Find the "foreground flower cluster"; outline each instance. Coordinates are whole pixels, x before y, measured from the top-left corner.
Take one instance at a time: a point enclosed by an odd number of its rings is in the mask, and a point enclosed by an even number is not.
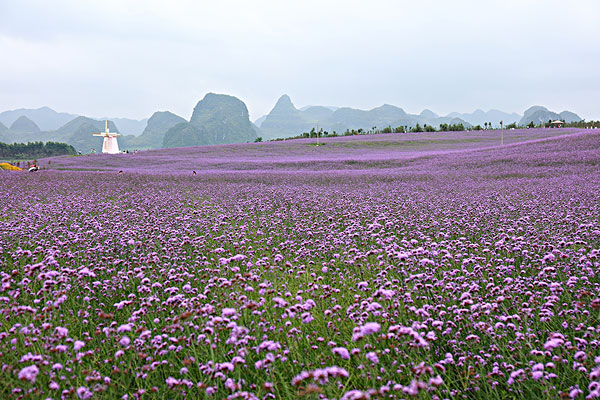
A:
[[[320,398],[353,399],[402,398],[600,398],[600,136],[587,134],[549,142],[416,160],[396,168],[356,170],[247,173],[222,170],[199,174],[113,173],[43,171],[38,174],[0,173],[0,315],[1,398],[194,398],[269,399]]]

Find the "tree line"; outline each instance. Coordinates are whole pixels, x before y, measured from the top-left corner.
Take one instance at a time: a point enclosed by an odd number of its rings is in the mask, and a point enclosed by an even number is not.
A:
[[[350,136],[392,133],[401,133],[440,132],[463,131],[476,131],[502,129],[508,130],[513,129],[544,128],[556,127],[550,119],[548,122],[539,124],[531,123],[521,126],[515,122],[505,125],[500,120],[500,127],[494,127],[491,122],[484,122],[483,127],[479,124],[466,128],[463,123],[452,124],[440,123],[439,128],[426,124],[422,126],[418,123],[413,127],[405,126],[400,126],[393,128],[390,126],[380,129],[373,127],[370,129],[347,129],[342,134],[335,131],[330,132],[326,130],[313,128],[309,131],[293,137],[272,139],[272,141],[280,141],[294,139],[306,138]],[[563,121],[562,127],[591,128],[600,128],[600,121],[583,121],[567,123]],[[262,137],[258,137],[254,142],[263,142]]]
[[[9,144],[0,142],[0,158],[10,160],[41,158],[64,155],[73,155],[77,153],[75,148],[69,144],[56,142],[46,142],[36,141],[38,142],[18,143]]]

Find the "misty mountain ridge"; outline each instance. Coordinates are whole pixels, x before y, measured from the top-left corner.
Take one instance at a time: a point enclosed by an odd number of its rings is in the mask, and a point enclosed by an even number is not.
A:
[[[121,150],[150,149],[169,147],[233,143],[254,141],[259,136],[265,140],[297,136],[316,128],[340,134],[349,129],[361,129],[365,130],[402,127],[411,128],[417,124],[438,127],[442,124],[454,125],[461,124],[466,128],[487,123],[497,128],[501,120],[506,125],[515,122],[523,126],[530,123],[539,124],[558,119],[573,122],[582,121],[578,115],[570,111],[554,112],[542,106],[529,107],[522,115],[493,109],[488,111],[478,109],[471,113],[451,113],[442,117],[427,108],[418,114],[411,114],[399,107],[387,103],[369,110],[356,109],[351,107],[307,106],[297,109],[288,95],[282,95],[268,114],[256,120],[254,125],[249,119],[247,106],[236,97],[220,94],[208,93],[195,107],[190,122],[168,111],[156,111],[149,119],[135,120],[124,118],[109,119],[109,130],[125,134],[118,139]],[[57,112],[48,107],[36,109],[20,109],[0,113],[0,141],[8,143],[36,141],[56,141],[71,144],[79,151],[101,150],[103,140],[91,134],[104,130],[104,120]],[[130,135],[131,131],[137,132],[143,123],[143,128],[138,136]],[[67,121],[55,128],[47,130],[47,126],[55,126],[61,121]]]
[[[483,126],[487,123],[490,123],[494,126],[499,126],[500,120],[505,125],[512,123],[516,123],[521,119],[521,115],[514,113],[508,113],[498,110],[492,109],[486,112],[480,109],[478,109],[471,113],[460,113],[454,112],[447,115],[449,117],[462,119],[473,125],[478,125]]]
[[[80,115],[58,112],[49,107],[45,106],[37,109],[28,109],[24,108],[6,111],[0,113],[0,123],[10,127],[17,119],[23,116],[34,122],[38,126],[41,131],[53,131],[58,129],[79,116]],[[139,135],[143,132],[147,122],[147,119],[138,120],[126,118],[117,118],[107,117],[105,118],[91,118],[99,121],[112,120],[124,132],[128,134]]]
[[[488,125],[499,128],[501,120],[504,126],[514,123],[525,126],[532,120],[537,124],[544,123],[551,119],[559,119],[568,122],[575,122],[583,120],[576,114],[567,110],[559,114],[550,111],[544,107],[535,106],[525,111],[523,116],[517,113],[508,113],[494,109],[487,111],[478,109],[471,113],[464,113],[452,112],[445,116],[440,116],[427,108],[419,114],[409,114],[399,107],[387,104],[368,110],[363,110],[346,107],[337,108],[333,107],[309,106],[296,109],[288,95],[282,95],[269,114],[256,120],[264,139],[283,138],[297,136],[313,128],[321,128],[330,132],[334,131],[341,133],[348,129],[360,129],[367,130],[399,127],[412,128],[418,124],[422,125],[429,125],[439,129],[441,124],[456,125],[461,124],[468,129],[478,125],[483,126]]]
[[[37,109],[26,109],[24,108],[6,111],[0,113],[0,122],[10,127],[19,117],[24,116],[33,121],[34,121],[41,131],[48,131],[55,130],[77,117],[75,114],[63,113],[59,113],[48,107],[45,106]]]
[[[374,127],[381,129],[388,127],[413,127],[417,124],[437,126],[442,123],[461,123],[467,128],[471,126],[467,121],[451,117],[441,117],[429,110],[425,110],[419,115],[412,115],[407,113],[401,108],[393,105],[387,104],[368,110],[363,110],[346,107],[338,107],[310,106],[296,109],[288,95],[282,95],[273,108],[270,113],[256,121],[260,128],[260,134],[266,139],[283,138],[297,136],[315,127],[321,128],[328,131],[341,133],[348,129],[360,129],[369,130]]]

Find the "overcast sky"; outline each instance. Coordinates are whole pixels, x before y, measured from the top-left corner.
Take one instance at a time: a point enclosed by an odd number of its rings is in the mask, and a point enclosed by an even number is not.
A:
[[[58,111],[94,116],[144,118],[159,110],[169,110],[189,119],[194,105],[208,92],[231,94],[246,102],[253,120],[268,112],[281,95],[287,93],[298,108],[307,105],[334,105],[368,109],[388,102],[415,114],[427,108],[441,114],[493,108],[520,113],[531,105],[544,105],[554,111],[572,110],[587,119],[600,119],[600,0],[504,0],[338,1],[316,0],[288,1],[212,0],[166,1],[0,0],[0,110],[49,106]]]

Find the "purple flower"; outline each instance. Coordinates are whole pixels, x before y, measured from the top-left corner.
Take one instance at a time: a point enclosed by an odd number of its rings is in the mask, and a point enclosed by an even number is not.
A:
[[[350,359],[350,355],[348,351],[345,347],[335,347],[332,349],[332,353],[339,356],[343,359]]]
[[[82,387],[79,387],[76,391],[77,396],[81,399],[89,399],[93,397],[93,393],[86,387]]]
[[[122,325],[117,328],[117,332],[120,333],[127,332],[131,332],[132,328],[132,325],[130,324],[126,324]]]
[[[34,383],[39,372],[38,366],[34,365],[30,365],[32,366],[25,367],[21,369],[17,377],[21,380],[25,380],[31,382],[29,383]]]
[[[55,335],[59,338],[67,337],[68,335],[68,329],[63,327],[56,327],[55,330]]]
[[[368,322],[360,328],[360,333],[363,335],[370,335],[379,332],[381,328],[381,324],[374,322]]]
[[[225,317],[231,317],[236,315],[236,310],[232,308],[223,308],[222,311],[222,316]]]
[[[369,352],[364,356],[372,363],[377,363],[379,362],[379,358],[375,352]]]

